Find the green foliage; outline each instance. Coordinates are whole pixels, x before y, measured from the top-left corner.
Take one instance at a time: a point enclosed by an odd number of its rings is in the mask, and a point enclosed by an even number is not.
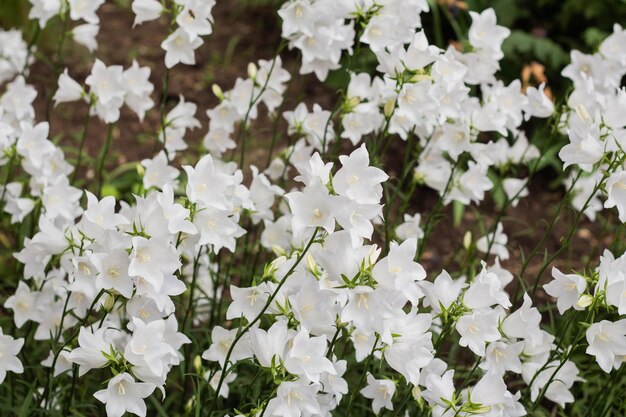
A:
[[[540,61],[552,68],[556,68],[563,67],[569,61],[569,57],[567,53],[560,45],[548,38],[540,38],[520,30],[514,30],[509,37],[505,41],[503,45],[503,51],[509,59],[517,59],[520,64],[534,60]]]
[[[0,27],[7,28],[22,27],[27,21],[28,12],[29,8],[27,0],[0,0]]]

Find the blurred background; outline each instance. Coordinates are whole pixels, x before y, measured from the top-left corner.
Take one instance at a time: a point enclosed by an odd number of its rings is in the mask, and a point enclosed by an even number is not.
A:
[[[559,81],[557,75],[568,60],[568,51],[575,49],[592,53],[611,31],[615,22],[626,22],[626,0],[466,0],[429,0],[431,7],[437,5],[436,9],[423,19],[424,27],[431,42],[443,46],[459,38],[454,30],[466,30],[471,21],[467,10],[480,11],[489,7],[494,8],[498,17],[498,23],[511,29],[512,33],[504,44],[505,59],[502,64],[501,74],[506,81],[519,78],[524,67],[536,62],[545,68],[545,76],[552,81],[551,88],[558,95],[566,86]],[[257,33],[272,39],[280,32],[281,21],[275,12],[284,0],[229,0],[218,2],[217,9],[231,15],[238,24],[231,26],[234,38],[238,35],[239,23],[256,25]],[[28,11],[30,6],[27,0],[0,0],[0,26],[4,28],[28,28]],[[55,45],[55,36],[60,36],[53,23],[48,25],[47,36],[43,36],[43,47]],[[129,8],[131,0],[108,0],[118,6]],[[329,81],[335,88],[339,82],[337,75]],[[540,66],[532,67],[532,75],[539,75]],[[363,66],[367,67],[369,59],[362,57]],[[442,29],[437,33],[436,24]],[[101,36],[100,42],[107,40]],[[220,21],[216,19],[219,27]]]

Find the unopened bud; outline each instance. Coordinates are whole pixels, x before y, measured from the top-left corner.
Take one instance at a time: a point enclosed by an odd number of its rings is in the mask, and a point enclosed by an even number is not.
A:
[[[425,176],[421,171],[415,170],[413,176],[413,181],[417,183],[417,184],[421,184],[424,182]]]
[[[375,264],[381,252],[381,248],[380,248],[375,244],[371,245],[368,251],[368,254],[366,258],[368,263],[366,266],[367,267],[371,266]]]
[[[420,387],[418,386],[414,386],[411,392],[413,397],[416,401],[420,399],[422,397],[422,393]]]
[[[413,83],[417,83],[424,80],[431,79],[433,78],[429,75],[425,74],[416,74],[412,76],[410,80]]]
[[[316,275],[317,273],[317,266],[315,260],[311,254],[309,253],[307,253],[305,258],[306,262],[306,265],[310,272],[311,272]]]
[[[583,294],[577,301],[577,305],[582,308],[586,308],[592,304],[594,299],[591,295],[587,294]]]
[[[361,103],[361,101],[359,97],[351,97],[348,101],[348,105],[351,109],[352,108],[356,106]]]
[[[113,309],[115,301],[115,298],[109,294],[105,292],[104,297],[103,306],[106,311],[110,311]]]
[[[193,408],[195,400],[195,395],[193,395],[188,401],[185,405],[185,410],[190,413]]]
[[[145,167],[141,164],[138,163],[136,166],[136,170],[139,176],[143,177],[145,174]]]
[[[194,362],[193,360],[194,367],[198,373],[201,371],[202,367],[202,362],[201,357],[197,355],[197,356],[194,357]]]
[[[212,87],[212,91],[215,96],[219,99],[222,100],[224,99],[224,95],[223,92],[221,88],[218,84],[213,84]]]
[[[467,231],[464,236],[463,241],[463,245],[465,249],[465,250],[469,250],[470,246],[471,248],[472,240],[472,235],[471,231]]]
[[[247,68],[248,76],[249,78],[254,79],[256,78],[257,72],[257,68],[255,64],[251,62],[252,63],[249,63]]]
[[[390,98],[385,103],[383,111],[386,118],[387,117],[388,118],[392,116],[395,110],[396,103],[394,99]]]

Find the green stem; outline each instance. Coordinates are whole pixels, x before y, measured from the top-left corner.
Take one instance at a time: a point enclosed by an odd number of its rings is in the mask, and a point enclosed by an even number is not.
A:
[[[373,345],[372,349],[366,360],[363,371],[361,377],[357,386],[353,391],[351,395],[345,416],[347,417],[351,417],[350,413],[355,399],[357,394],[360,390],[365,380],[371,360],[377,348],[377,346],[380,336],[377,334],[376,338]]]
[[[102,191],[104,180],[103,182],[104,172],[105,160],[108,153],[112,138],[114,125],[112,122],[108,126],[108,131],[104,145],[100,153],[97,163],[97,171],[98,191],[97,195],[100,199]]]
[[[264,306],[254,319],[247,325],[237,333],[237,335],[231,344],[224,360],[221,375],[210,405],[207,416],[211,416],[218,399],[219,393],[223,385],[225,379],[229,371],[237,365],[235,363],[231,368],[227,368],[234,349],[242,337],[256,324],[271,305],[288,278],[294,273],[297,267],[301,262],[314,242],[319,231],[319,227],[316,227],[309,241],[297,258],[295,262],[278,284],[276,288],[269,298]]]
[[[72,173],[71,184],[75,183],[82,161],[83,151],[87,136],[89,124],[90,124],[90,112],[93,104],[91,100],[90,100],[84,119],[82,135],[80,140],[77,159],[73,174]]]

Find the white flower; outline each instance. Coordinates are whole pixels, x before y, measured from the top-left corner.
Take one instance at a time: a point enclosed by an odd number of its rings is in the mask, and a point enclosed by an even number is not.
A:
[[[228,398],[229,394],[229,388],[228,384],[236,380],[237,374],[231,372],[223,379],[221,388],[218,395],[224,398]],[[208,381],[212,389],[215,390],[218,388],[220,380],[222,376],[223,371],[219,370],[214,372],[212,377]],[[205,380],[210,376],[211,371],[207,371],[205,374]]]
[[[617,207],[620,221],[625,224],[626,220],[626,171],[620,171],[611,174],[606,183],[605,187],[607,191],[608,197],[604,204],[605,208]]]
[[[179,175],[179,171],[175,168],[169,165],[164,151],[160,151],[153,159],[145,159],[140,162],[146,169],[143,179],[144,188],[148,189],[152,187],[163,188],[166,183],[175,183],[175,181]]]
[[[415,238],[418,240],[423,239],[424,233],[420,226],[421,216],[418,212],[412,216],[408,214],[404,214],[403,224],[402,222],[395,230],[397,238],[401,241],[406,240],[410,238]]]
[[[15,339],[11,336],[7,335],[3,335],[2,329],[0,327],[0,385],[5,381],[7,370],[18,374],[23,373],[23,367],[21,362],[17,357],[17,355],[23,347],[24,339]]]
[[[528,294],[524,294],[524,301],[522,306],[517,310],[508,316],[502,323],[502,330],[508,337],[512,337],[529,340],[532,345],[540,343],[543,337],[540,327],[541,315],[536,307],[532,307],[532,301]]]
[[[30,0],[32,7],[29,13],[29,19],[38,19],[40,27],[44,28],[48,20],[59,13],[62,5],[61,0]]]
[[[142,122],[145,112],[153,107],[154,103],[150,97],[150,95],[155,88],[149,80],[151,72],[150,67],[140,67],[136,60],[133,60],[132,66],[124,71],[122,77],[126,90],[125,102],[139,117]]]
[[[320,405],[316,395],[321,387],[320,384],[309,384],[308,382],[298,379],[299,380],[282,382],[278,388],[276,397],[271,399],[267,407],[267,415],[271,416],[292,417],[298,417],[312,415],[318,415],[320,412]]]
[[[525,115],[525,119],[528,120],[531,116],[533,117],[546,118],[551,116],[554,112],[554,104],[548,97],[544,91],[545,87],[545,81],[537,88],[531,86],[526,89],[526,95],[528,99],[528,102],[524,109]]]
[[[589,345],[585,353],[595,356],[599,365],[605,372],[610,373],[613,367],[617,370],[622,363],[626,354],[626,318],[615,322],[604,320],[593,324],[587,329],[586,338]]]
[[[394,409],[392,400],[396,389],[395,383],[393,381],[386,379],[377,379],[372,376],[372,374],[368,373],[367,378],[367,386],[359,391],[363,396],[372,400],[372,408],[375,414],[378,414],[382,408],[392,410]]]
[[[510,33],[510,29],[496,25],[496,16],[493,8],[488,8],[480,14],[472,11],[470,13],[472,20],[472,24],[469,30],[468,35],[469,40],[473,47],[477,49],[482,49],[490,52],[496,60],[502,57],[501,45],[504,39],[508,37]]]
[[[96,59],[90,75],[85,79],[85,84],[91,87],[91,92],[96,95],[99,101],[104,105],[106,105],[117,100],[123,101],[126,91],[124,87],[122,78],[123,70],[122,66],[116,65],[107,67],[102,61]]]
[[[267,331],[257,328],[250,329],[250,344],[255,357],[262,366],[268,368],[272,366],[272,362],[277,363],[281,360],[285,360],[285,352],[287,344],[292,340],[294,331],[288,329],[286,321],[282,320],[277,320]]]
[[[455,391],[453,378],[454,374],[454,370],[448,370],[442,376],[435,373],[429,373],[425,378],[424,385],[426,389],[422,394],[422,396],[431,406],[436,405],[443,407],[447,407],[446,401],[451,402],[453,398]]]
[[[571,127],[570,132],[568,132],[570,143],[562,147],[558,155],[564,163],[564,169],[571,165],[576,164],[582,169],[587,172],[591,172],[593,165],[602,159],[605,149],[605,145],[599,140],[600,132],[598,126],[594,125],[589,126],[583,125]]]
[[[159,1],[155,0],[133,0],[132,6],[132,10],[136,15],[133,27],[147,21],[158,19],[163,12],[163,5]]]
[[[225,366],[225,360],[230,349],[237,335],[237,329],[229,330],[219,326],[213,328],[211,335],[211,346],[202,354],[202,358],[209,361],[217,361],[223,369]],[[249,335],[245,334],[238,342],[233,349],[229,360],[233,363],[252,356],[250,345],[248,341]]]
[[[128,273],[128,269],[130,262],[128,254],[124,249],[117,249],[106,253],[91,254],[89,258],[94,264],[98,271],[95,284],[98,289],[114,289],[127,299],[131,299],[133,288],[133,282]]]
[[[212,20],[211,11],[215,4],[215,0],[189,0],[184,3],[184,8],[178,15],[176,19],[177,24],[189,35],[190,40],[194,40],[200,36],[212,34]]]
[[[68,358],[70,361],[79,365],[79,376],[83,375],[91,369],[103,367],[109,360],[102,354],[111,352],[110,344],[104,340],[105,327],[92,332],[85,327],[81,327],[78,338],[79,346],[70,352]]]
[[[287,353],[284,364],[286,369],[291,373],[304,376],[310,381],[318,384],[321,372],[326,372],[335,376],[336,372],[331,362],[325,357],[327,345],[326,338],[322,336],[318,337],[309,337],[307,330],[300,330],[293,340],[291,349]]]
[[[230,285],[230,293],[233,301],[230,304],[226,313],[226,318],[230,320],[244,316],[250,323],[261,311],[265,305],[271,293],[271,291],[267,283],[261,283],[260,285],[246,288],[240,288],[234,285]]]
[[[37,320],[39,316],[36,302],[38,293],[36,292],[32,292],[26,282],[20,281],[17,288],[16,292],[7,299],[4,304],[4,308],[13,310],[14,320],[17,327],[21,328],[26,321],[31,320]]]
[[[405,296],[413,305],[417,305],[418,301],[423,295],[416,282],[426,279],[426,273],[423,267],[418,263],[413,261],[416,253],[417,245],[417,239],[411,238],[399,245],[392,241],[388,256],[377,262],[372,271],[373,278],[384,288],[395,289]]]
[[[73,28],[72,33],[75,42],[86,47],[90,53],[94,51],[98,48],[98,44],[96,38],[98,34],[100,27],[98,24],[87,23],[87,24],[80,25]]]
[[[199,46],[203,44],[203,40],[199,37],[192,39],[188,33],[180,27],[176,31],[169,35],[167,39],[162,42],[161,47],[166,51],[165,60],[165,64],[167,68],[171,68],[180,63],[191,65],[195,65],[195,56],[194,52]]]
[[[292,222],[293,231],[297,234],[310,227],[322,227],[329,233],[333,233],[335,226],[335,216],[338,210],[340,197],[330,195],[326,187],[316,180],[305,187],[303,191],[292,192],[285,195],[289,203],[293,215]]]
[[[96,24],[100,21],[96,13],[97,9],[103,4],[104,4],[105,0],[68,0],[70,8],[70,15],[71,19],[77,21],[82,19],[90,23]]]
[[[485,356],[485,342],[494,342],[502,338],[498,329],[499,312],[495,310],[487,310],[485,311],[474,311],[473,313],[464,315],[459,318],[456,325],[456,329],[461,336],[459,343],[462,346],[469,347],[476,355]]]
[[[504,375],[505,371],[509,371],[517,373],[522,373],[522,365],[520,360],[520,356],[525,346],[525,342],[520,342],[509,344],[502,342],[494,342],[487,345],[484,361],[480,363],[480,368],[486,371],[495,373],[499,375]]]
[[[443,270],[435,279],[433,283],[426,281],[421,281],[419,284],[426,297],[424,301],[425,305],[430,306],[433,310],[437,314],[442,312],[442,308],[447,309],[458,299],[461,292],[467,285],[462,279],[453,280],[447,271]]]
[[[71,78],[68,73],[67,67],[59,77],[58,84],[58,88],[53,98],[55,105],[61,103],[70,102],[78,100],[85,94],[83,89],[81,85]]]
[[[483,268],[479,275],[475,277],[474,281],[470,286],[463,296],[463,303],[468,307],[472,309],[479,309],[498,304],[506,308],[511,306],[508,294],[503,290],[502,283],[496,274],[492,272],[487,272],[486,265],[483,261]]]
[[[369,155],[364,143],[363,145],[354,151],[349,156],[341,155],[339,158],[343,167],[337,171],[333,178],[333,187],[338,194],[345,196],[361,204],[379,203],[383,192],[381,183],[388,179],[388,175],[378,168],[369,166]]]
[[[155,389],[155,385],[150,383],[137,383],[130,374],[124,372],[113,377],[108,383],[107,388],[94,393],[94,397],[106,405],[107,417],[120,417],[126,412],[142,417],[146,417],[146,405],[144,399],[150,395]]]
[[[573,306],[575,310],[580,310],[584,309],[576,304],[580,296],[585,290],[587,285],[585,280],[582,276],[575,274],[563,274],[560,270],[553,266],[552,271],[552,275],[554,280],[549,283],[544,285],[543,287],[547,294],[553,297],[557,298],[557,307],[560,314],[562,314]]]
[[[161,239],[154,238],[148,239],[141,237],[135,237],[132,239],[133,249],[130,255],[131,263],[130,261],[128,272],[130,276],[140,277],[152,285],[156,291],[160,290],[163,283],[165,274],[171,274],[181,267],[181,263],[175,249],[172,244]]]
[[[507,235],[503,231],[502,223],[498,223],[493,234],[489,234],[482,237],[476,242],[476,248],[483,253],[493,254],[503,260],[509,259],[509,252],[506,246],[508,239]]]

